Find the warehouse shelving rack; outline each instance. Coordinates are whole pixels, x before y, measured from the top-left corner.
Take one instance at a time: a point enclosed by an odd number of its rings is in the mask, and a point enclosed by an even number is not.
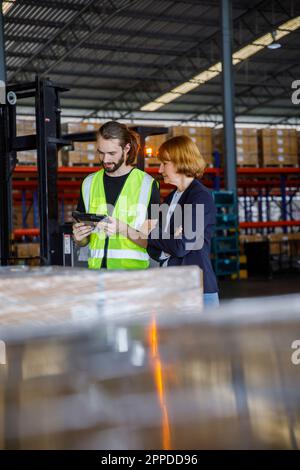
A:
[[[296,219],[293,211],[292,202],[295,196],[300,189],[300,168],[237,168],[238,182],[238,197],[240,201],[249,196],[254,200],[267,199],[271,200],[272,193],[281,198],[281,215],[280,220],[263,219],[263,214],[259,210],[259,220],[253,221],[253,214],[248,210],[246,219],[238,224],[241,229],[249,230],[266,229],[271,232],[277,227],[281,227],[284,229],[288,227],[300,227],[300,220]],[[57,184],[58,196],[61,205],[66,200],[71,203],[77,200],[82,179],[88,174],[98,170],[94,167],[59,167]],[[33,166],[17,166],[14,171],[13,176],[13,193],[15,201],[19,202],[23,199],[23,204],[28,198],[32,200],[37,189],[37,168]],[[220,188],[224,188],[224,173],[222,169],[208,168],[205,173],[203,179],[205,185],[214,190],[220,182]],[[170,191],[172,187],[161,183],[162,194],[165,195]],[[148,168],[147,171],[154,177],[158,177],[158,168]],[[269,215],[267,210],[266,215]]]
[[[238,190],[236,196],[236,203],[239,202],[247,216],[240,220],[237,229],[237,207],[217,215],[217,241],[212,240],[213,259],[219,259],[214,264],[218,277],[236,277],[239,271],[238,238],[239,233],[251,234],[259,232],[263,234],[269,234],[279,229],[283,231],[300,231],[300,222],[292,202],[300,186],[300,168],[273,168],[237,168]],[[14,204],[23,206],[24,223],[22,228],[14,229],[14,241],[28,241],[39,240],[37,196],[38,180],[37,168],[30,166],[16,166],[13,175],[13,194]],[[81,182],[87,174],[97,171],[96,167],[58,167],[57,190],[60,212],[60,223],[64,223],[64,212],[67,204],[75,206],[78,199]],[[216,194],[224,189],[224,170],[219,168],[208,168],[205,173],[203,179],[204,184],[213,190]],[[281,202],[281,208],[278,220],[271,220],[270,204],[274,196]],[[26,210],[31,203],[33,207],[35,227],[26,226]],[[266,210],[258,211],[257,220],[254,220],[254,211],[250,209],[252,204],[264,206]],[[172,186],[161,183],[161,192],[163,197],[171,190]],[[158,168],[148,168],[147,170],[155,179],[159,177]],[[243,204],[247,203],[246,212]]]

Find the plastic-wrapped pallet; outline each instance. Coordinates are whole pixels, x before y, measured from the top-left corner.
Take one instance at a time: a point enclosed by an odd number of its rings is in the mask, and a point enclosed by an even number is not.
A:
[[[299,391],[300,383],[299,367],[300,357],[300,299],[299,294],[279,297],[237,300],[222,306],[219,310],[201,315],[183,315],[176,317],[167,303],[164,316],[153,312],[146,322],[144,316],[119,317],[114,324],[107,322],[94,323],[92,328],[84,328],[85,322],[76,330],[59,328],[52,332],[48,328],[10,336],[7,342],[7,364],[0,367],[0,449],[165,449],[299,449],[300,417]],[[66,273],[67,277],[60,277],[62,288],[71,275]],[[85,287],[87,281],[82,274],[82,283]],[[73,291],[78,300],[81,295]],[[122,305],[118,301],[115,310]]]
[[[202,273],[198,267],[173,267],[167,270],[153,269],[138,271],[94,271],[86,269],[67,269],[56,267],[47,267],[43,268],[0,268],[0,326],[33,324],[38,325],[85,320],[102,320],[122,318],[135,319],[135,317],[148,316],[154,313],[163,315],[167,313],[182,314],[186,311],[200,313],[202,308]]]

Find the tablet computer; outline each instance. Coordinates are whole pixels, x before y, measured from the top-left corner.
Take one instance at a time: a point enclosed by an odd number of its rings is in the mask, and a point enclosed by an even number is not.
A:
[[[82,222],[86,224],[84,225],[91,225],[93,226],[107,217],[107,215],[102,215],[87,213],[85,213],[77,211],[73,211],[72,213],[72,217],[78,222]]]

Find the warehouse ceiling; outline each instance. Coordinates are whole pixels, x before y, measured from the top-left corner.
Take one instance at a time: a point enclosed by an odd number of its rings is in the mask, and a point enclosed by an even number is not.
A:
[[[70,116],[149,120],[171,120],[183,122],[219,122],[222,115],[222,73],[154,112],[142,112],[140,108],[221,60],[222,48],[220,0],[25,0],[21,1],[15,0],[5,12],[5,38],[8,83],[32,80],[36,74],[50,79],[70,89],[62,100],[63,115]],[[299,48],[300,44],[300,28],[280,39],[281,48],[272,50],[265,48],[248,59],[235,66],[235,109],[238,123],[300,124],[299,106],[292,104],[292,82],[300,78]],[[265,34],[273,31],[280,25],[300,15],[300,0],[233,0],[233,51],[238,50]]]

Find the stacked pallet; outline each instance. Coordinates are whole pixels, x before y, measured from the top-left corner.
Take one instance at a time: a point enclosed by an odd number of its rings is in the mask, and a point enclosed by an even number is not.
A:
[[[159,166],[160,163],[157,157],[159,148],[162,144],[164,142],[168,139],[176,136],[183,135],[189,136],[196,144],[201,154],[209,166],[213,166],[212,155],[212,128],[201,127],[175,126],[170,129],[168,134],[155,135],[146,137],[145,154],[145,166],[146,168]]]
[[[270,129],[236,128],[236,143],[237,165],[246,167],[291,166],[298,166],[300,146],[300,133],[293,129]],[[213,167],[217,163],[223,166],[225,157],[224,146],[224,128],[213,130],[209,127],[175,126],[170,128],[168,134],[153,135],[146,138],[145,145],[145,167],[159,167],[157,156],[159,147],[169,138],[180,135],[187,135],[195,142],[208,165]],[[74,142],[72,148],[66,147],[58,152],[58,166],[95,166],[99,165],[96,140],[85,142]],[[95,132],[99,129],[100,124],[76,122],[62,124],[62,135],[67,134]],[[35,121],[28,119],[17,119],[17,136],[36,134]],[[36,165],[37,159],[36,150],[18,152],[18,162],[23,165]],[[214,161],[213,150],[219,151],[220,156],[220,163]]]
[[[202,127],[180,126],[176,126],[171,128],[170,127],[169,137],[172,137],[180,135],[186,135],[190,137],[196,144],[201,154],[205,160],[208,166],[213,166],[213,158],[212,154],[213,150],[212,131],[211,127]]]
[[[40,256],[40,244],[38,243],[18,243],[15,245],[16,251],[16,256],[19,258],[35,258]]]
[[[298,140],[297,131],[294,129],[260,129],[258,133],[259,153],[261,166],[298,166]]]
[[[240,166],[259,166],[258,151],[257,133],[256,129],[248,128],[237,128],[236,131],[236,141],[237,163]]]
[[[243,255],[244,253],[244,246],[246,243],[261,242],[266,241],[266,236],[263,235],[259,233],[255,233],[257,234],[240,234],[239,237],[240,251]]]
[[[268,238],[270,250],[270,254],[273,255],[288,255],[289,253],[289,241],[288,234],[280,233],[270,233],[272,234],[268,234]]]
[[[65,167],[68,165],[73,166],[85,166],[89,165],[91,166],[99,164],[99,158],[97,154],[97,144],[95,140],[85,142],[74,142],[72,150],[66,149],[62,151],[62,161]],[[99,128],[99,124],[77,122],[75,123],[67,123],[62,125],[62,134],[70,134],[79,133],[96,132]]]
[[[263,242],[268,241],[269,245],[270,255],[277,255],[300,256],[300,232],[287,233],[277,232],[275,233],[271,233],[267,235],[259,234],[240,234],[239,237],[240,249],[241,253],[245,252],[244,250],[245,244],[249,243],[258,242]]]
[[[288,235],[290,250],[290,254],[293,256],[300,256],[300,232],[295,232],[293,233],[289,233]]]
[[[36,134],[36,124],[35,120],[23,119],[17,119],[16,124],[16,134],[19,138],[19,136],[26,136]],[[22,151],[17,153],[18,163],[22,165],[37,165],[37,154],[36,150],[29,150],[27,151]]]
[[[259,166],[259,158],[257,136],[257,130],[252,128],[236,128],[236,144],[237,164],[238,166],[257,167]],[[221,159],[221,164],[224,165],[224,132],[223,128],[219,129],[215,129],[213,132],[213,139],[214,149],[219,152]]]
[[[17,137],[32,135],[36,134],[36,124],[34,120],[24,119],[17,119]],[[37,150],[25,150],[21,152],[18,152],[17,156],[19,165],[33,165],[33,166],[37,165]],[[66,150],[58,150],[58,166],[67,166],[69,163],[69,152]],[[62,126],[62,132],[67,127]],[[71,128],[74,124],[70,124]]]
[[[24,227],[33,228],[34,226],[34,214],[33,207],[28,205],[26,207],[25,217],[24,218],[22,206],[18,205],[20,206],[14,206],[13,209],[13,228],[15,229],[26,228]]]

